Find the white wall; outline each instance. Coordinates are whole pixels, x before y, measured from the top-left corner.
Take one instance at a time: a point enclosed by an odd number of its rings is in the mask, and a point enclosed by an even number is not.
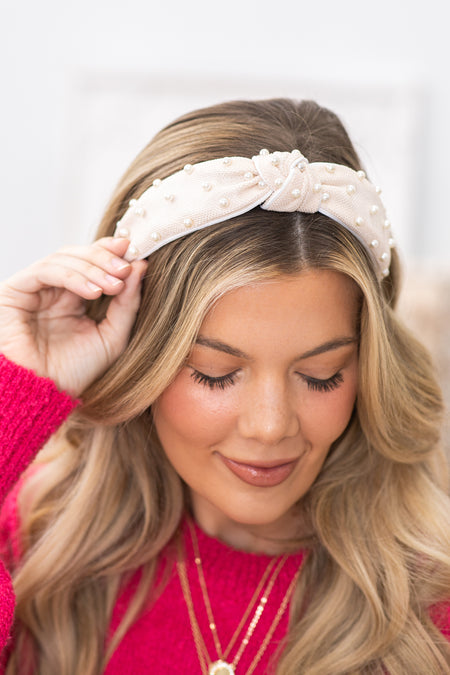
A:
[[[450,267],[450,219],[448,215],[450,132],[449,44],[442,1],[423,2],[332,0],[305,3],[300,0],[227,0],[221,4],[210,1],[78,0],[72,3],[59,0],[3,0],[0,11],[1,38],[0,190],[4,236],[0,248],[1,277],[66,242],[84,239],[94,226],[111,187],[135,152],[148,140],[160,115],[162,124],[196,104],[238,96],[251,98],[270,95],[315,96],[320,102],[340,104],[346,121],[357,130],[358,147],[385,189],[387,205],[397,219],[407,260],[418,260],[434,267]]]

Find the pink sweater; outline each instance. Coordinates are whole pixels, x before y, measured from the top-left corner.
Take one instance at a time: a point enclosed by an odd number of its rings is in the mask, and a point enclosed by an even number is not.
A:
[[[177,571],[175,546],[171,542],[161,557],[159,575],[163,567],[170,573],[163,592],[152,605],[148,606],[120,643],[106,668],[105,675],[134,675],[166,672],[201,673],[186,604]],[[77,404],[66,395],[58,391],[52,382],[40,378],[0,357],[0,391],[2,395],[2,409],[0,413],[0,489],[3,497],[42,445]],[[221,644],[227,646],[271,558],[267,556],[237,551],[210,537],[196,526],[196,530],[206,582]],[[290,582],[301,565],[304,555],[302,551],[289,556],[277,579],[254,633],[239,662],[238,673],[246,673],[280,606]],[[216,659],[214,646],[204,606],[190,537],[186,523],[182,523],[183,536],[187,554],[187,573],[198,622],[209,653]],[[17,488],[9,493],[2,512],[0,534],[0,548],[5,554],[13,542],[13,558],[21,554],[15,543],[17,531]],[[4,646],[10,627],[14,604],[14,597],[10,579],[5,569],[0,567],[0,647]],[[270,660],[286,633],[288,616],[285,610],[266,650],[254,671],[257,675],[271,672]],[[114,633],[131,599],[139,577],[139,570],[119,597],[113,612],[110,635]],[[433,615],[445,635],[450,638],[450,605],[442,605]],[[241,641],[242,633],[231,653],[232,659]]]

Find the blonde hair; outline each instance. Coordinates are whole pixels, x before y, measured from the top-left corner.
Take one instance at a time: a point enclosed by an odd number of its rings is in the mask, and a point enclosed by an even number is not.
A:
[[[321,215],[254,211],[172,242],[151,256],[140,309],[127,350],[83,395],[84,404],[42,453],[42,467],[27,483],[21,494],[24,559],[14,578],[17,597],[17,639],[6,673],[29,672],[64,675],[94,675],[102,671],[111,653],[137,616],[151,589],[158,554],[172,537],[187,505],[182,482],[169,464],[152,427],[151,406],[183,365],[207,311],[225,292],[253,281],[312,268],[339,270],[353,279],[361,295],[359,392],[355,412],[345,434],[334,443],[320,475],[298,508],[311,527],[310,552],[301,574],[292,605],[289,635],[276,668],[277,675],[370,674],[374,673],[443,675],[450,666],[449,646],[429,617],[429,608],[450,595],[450,512],[439,433],[443,405],[427,352],[398,321],[394,311],[399,287],[399,267],[394,250],[390,276],[379,283],[369,253],[348,231]],[[253,156],[263,147],[287,152],[297,147],[312,161],[327,161],[362,168],[342,124],[334,114],[312,102],[276,100],[225,103],[185,115],[161,131],[138,156],[120,182],[107,209],[98,234],[112,234],[130,199],[139,196],[154,180],[171,174],[185,165],[227,155]],[[133,602],[104,654],[104,644],[112,612],[122,581],[142,567],[141,581]],[[88,313],[99,320],[104,313],[107,299],[93,302]]]

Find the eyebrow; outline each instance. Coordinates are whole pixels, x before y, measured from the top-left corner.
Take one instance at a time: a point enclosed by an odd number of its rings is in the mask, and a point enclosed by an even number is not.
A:
[[[335,350],[340,348],[357,342],[359,340],[355,337],[340,337],[326,342],[312,349],[305,352],[294,359],[296,361],[307,359],[329,351]],[[196,344],[220,351],[238,358],[249,360],[251,360],[250,356],[238,349],[220,341],[215,339],[202,336],[198,336],[196,340]]]

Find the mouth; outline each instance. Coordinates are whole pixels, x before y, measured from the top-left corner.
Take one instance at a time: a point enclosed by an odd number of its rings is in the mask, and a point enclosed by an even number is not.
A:
[[[217,453],[220,458],[227,468],[235,475],[243,481],[248,484],[259,487],[270,487],[278,485],[285,481],[291,475],[300,458],[284,461],[248,463],[236,461],[223,456],[219,453]]]

